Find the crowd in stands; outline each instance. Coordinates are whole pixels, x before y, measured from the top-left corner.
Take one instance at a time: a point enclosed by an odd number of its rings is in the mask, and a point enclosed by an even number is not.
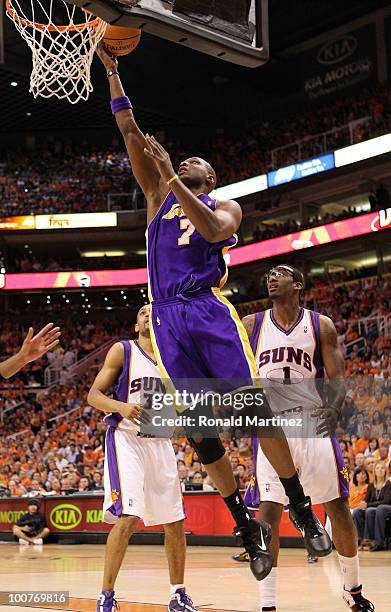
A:
[[[197,143],[197,135],[191,134],[191,142],[172,141],[164,143],[170,152],[175,164],[197,151],[198,155],[207,159],[216,169],[221,186],[272,170],[272,149],[308,138],[298,151],[296,144],[279,155],[277,167],[299,161],[298,156],[305,159],[324,152],[325,138],[313,139],[314,135],[335,129],[333,133],[327,140],[327,150],[350,144],[352,136],[349,129],[336,129],[366,116],[371,119],[353,129],[353,141],[357,142],[391,131],[391,93],[385,86],[380,86],[372,91],[364,91],[355,97],[334,99],[333,104],[325,104],[306,112],[272,121],[263,121],[249,127],[240,134],[218,133],[211,141],[204,138]],[[57,142],[53,147],[38,151],[19,153],[8,151],[0,157],[0,195],[2,202],[2,216],[103,211],[108,210],[108,194],[128,193],[137,188],[131,174],[128,157],[119,144],[111,146],[109,150],[99,151],[85,148],[79,143],[74,145]],[[125,209],[129,208],[128,200],[119,198],[119,208]]]
[[[10,385],[15,396],[2,398],[3,407],[14,409],[3,414],[0,443],[0,496],[43,495],[66,495],[82,491],[102,491],[105,427],[101,414],[87,403],[88,390],[97,371],[97,363],[86,375],[63,381],[49,389],[23,389],[27,377],[33,375],[33,368],[11,379]],[[367,492],[357,469],[361,468],[368,473],[369,484],[374,482],[377,465],[381,463],[389,469],[391,453],[391,362],[389,326],[391,295],[391,279],[387,277],[360,280],[344,284],[319,280],[306,294],[305,304],[333,317],[338,331],[338,342],[346,358],[347,396],[337,432],[352,487],[352,509],[362,510]],[[49,362],[54,359],[71,364],[82,354],[91,350],[109,337],[129,336],[130,330],[123,329],[119,322],[83,326],[70,321],[63,321],[62,348],[48,355]],[[178,472],[183,490],[213,490],[213,484],[207,476],[195,452],[185,439],[175,439],[173,443],[178,465]],[[248,438],[224,439],[238,485],[243,489],[250,483],[253,474],[251,442]],[[0,340],[4,354],[10,354],[20,343],[21,337],[11,331],[12,323],[3,323]],[[256,302],[246,306],[251,311],[262,309],[265,305]],[[372,318],[367,325],[359,322],[364,316]],[[388,327],[384,326],[388,316]]]
[[[66,382],[69,377],[69,370],[76,362],[103,345],[107,341],[117,337],[126,337],[129,333],[128,326],[115,319],[109,319],[95,323],[89,320],[81,323],[70,318],[56,318],[56,324],[62,328],[61,346],[50,352],[44,357],[24,367],[9,383],[1,382],[2,391],[0,399],[0,409],[3,404],[6,409],[16,404],[25,387],[32,388],[41,387],[44,383],[44,370],[48,365],[61,372],[60,382]],[[26,332],[25,326],[15,324],[15,320],[3,319],[0,329],[0,355],[2,359],[13,355],[21,345]],[[39,329],[44,323],[41,319],[34,322],[34,328]]]

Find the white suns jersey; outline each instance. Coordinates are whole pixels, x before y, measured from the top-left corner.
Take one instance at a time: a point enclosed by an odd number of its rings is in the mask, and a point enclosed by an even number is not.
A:
[[[267,397],[270,403],[273,413],[287,416],[305,412],[309,413],[322,406],[322,387],[324,372],[320,346],[319,313],[314,312],[307,309],[301,309],[296,323],[289,329],[285,330],[278,324],[274,318],[272,309],[256,314],[253,332],[250,340],[255,357],[258,371]]]
[[[137,341],[122,340],[124,348],[124,366],[121,374],[115,384],[113,398],[126,403],[140,403],[145,406],[149,395],[156,393],[164,393],[164,386],[160,376],[158,365],[140,346]],[[136,431],[138,432],[140,428],[136,424],[129,420],[124,418],[118,413],[110,413],[104,418],[105,423],[113,427]]]

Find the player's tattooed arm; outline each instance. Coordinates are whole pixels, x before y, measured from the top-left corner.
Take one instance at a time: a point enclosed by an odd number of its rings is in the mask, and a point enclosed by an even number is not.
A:
[[[54,327],[54,323],[49,323],[34,336],[34,329],[30,327],[27,335],[20,349],[17,353],[0,364],[0,375],[6,378],[11,377],[29,363],[38,359],[54,348],[58,345],[61,332],[59,327]]]
[[[250,339],[251,336],[253,331],[255,320],[255,314],[251,314],[246,316],[242,319],[242,324],[243,324],[246,331],[249,339]]]
[[[323,410],[322,423],[318,433],[330,433],[335,430],[338,422],[346,395],[345,378],[345,365],[344,358],[338,344],[336,328],[330,318],[320,314],[320,336],[321,352],[322,358],[328,379],[327,392],[327,400]]]
[[[186,216],[199,233],[210,243],[216,243],[225,240],[233,235],[239,228],[242,218],[242,213],[240,205],[235,201],[231,200],[225,201],[218,201],[215,212],[206,206],[199,199],[179,178],[170,184],[170,188],[180,203],[183,210]],[[168,181],[176,174],[172,164],[169,154],[161,144],[152,136],[146,135],[147,145],[145,152],[145,156],[153,160],[164,182]],[[211,188],[215,183],[215,178],[211,173],[208,178]]]
[[[124,362],[124,348],[121,342],[117,342],[111,347],[106,356],[104,364],[94,381],[88,395],[88,401],[91,406],[106,413],[120,413],[123,417],[138,423],[142,409],[139,404],[125,403],[111,398],[106,395],[116,381],[123,370]]]
[[[138,126],[131,109],[125,109],[119,111],[114,115],[119,129],[124,139],[134,175],[144,194],[147,200],[148,206],[148,222],[151,221],[169,190],[168,187],[162,180],[154,162],[145,155],[144,150],[147,145],[145,136]],[[113,75],[109,77],[110,93],[112,100],[126,95],[123,88],[119,74],[115,74],[118,69],[118,63],[117,59],[110,56],[100,43],[97,49],[97,54],[102,62],[107,71],[114,71]]]

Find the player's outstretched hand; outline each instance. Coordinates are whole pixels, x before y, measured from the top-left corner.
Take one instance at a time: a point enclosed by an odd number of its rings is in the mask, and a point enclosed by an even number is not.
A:
[[[169,154],[161,144],[156,140],[154,136],[151,136],[147,133],[145,137],[146,139],[147,145],[144,149],[144,153],[155,162],[157,168],[162,178],[165,182],[169,181],[175,174],[175,173]]]
[[[334,434],[337,428],[340,417],[340,412],[336,408],[326,405],[316,411],[311,415],[319,419],[319,423],[316,430],[316,434],[324,437],[328,437]]]
[[[133,422],[138,426],[142,423],[148,423],[149,419],[143,408],[141,404],[131,403],[123,403],[123,404],[120,410],[120,414],[125,418]]]
[[[49,351],[53,349],[58,345],[61,332],[59,327],[54,327],[54,323],[49,323],[34,336],[34,331],[31,326],[20,350],[20,355],[24,363],[26,364],[41,357]]]
[[[112,70],[116,70],[118,67],[118,60],[114,57],[110,56],[104,48],[103,44],[99,43],[96,50],[96,53],[102,62],[106,69],[106,71]]]

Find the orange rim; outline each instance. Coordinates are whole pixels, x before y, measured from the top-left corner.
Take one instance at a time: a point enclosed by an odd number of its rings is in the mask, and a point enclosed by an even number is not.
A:
[[[46,24],[42,24],[37,22],[33,22],[18,15],[18,13],[12,8],[11,3],[10,5],[11,0],[6,0],[6,11],[11,18],[21,24],[25,26],[40,30],[44,30],[61,32],[70,31],[79,31],[85,29],[88,27],[96,28],[102,21],[98,16],[93,20],[79,24],[66,25],[58,26]],[[80,9],[87,13],[89,12],[84,9]]]

